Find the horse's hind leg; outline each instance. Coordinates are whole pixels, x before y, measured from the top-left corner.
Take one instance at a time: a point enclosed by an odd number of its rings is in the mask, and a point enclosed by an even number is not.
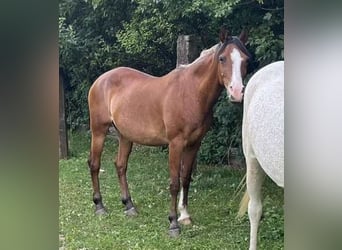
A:
[[[120,136],[119,143],[119,147],[117,157],[115,163],[116,168],[121,190],[122,201],[125,206],[125,214],[129,216],[133,216],[138,214],[134,206],[129,192],[127,180],[126,176],[128,159],[132,148],[132,142],[128,140],[121,135]]]
[[[249,250],[257,250],[257,235],[258,231],[259,223],[262,213],[262,208],[261,189],[265,174],[258,162],[255,158],[251,159],[246,159],[247,167],[247,190],[250,200],[248,206],[248,212],[250,223],[250,245]]]
[[[97,125],[92,124],[91,127],[92,134],[91,141],[91,148],[90,155],[88,161],[88,165],[90,170],[93,188],[93,201],[95,204],[95,214],[102,214],[106,213],[105,209],[102,202],[102,197],[100,191],[100,187],[98,175],[99,173],[101,157],[104,142],[106,134],[108,130],[110,123],[106,124],[95,124]]]
[[[183,156],[183,165],[182,167],[180,177],[181,175],[181,180],[182,188],[180,194],[178,206],[178,209],[180,213],[180,217],[178,219],[179,222],[184,225],[188,225],[192,223],[190,215],[187,210],[188,206],[188,194],[191,178],[191,174],[196,163],[196,158],[197,152],[199,148],[199,144],[195,146],[185,150]]]

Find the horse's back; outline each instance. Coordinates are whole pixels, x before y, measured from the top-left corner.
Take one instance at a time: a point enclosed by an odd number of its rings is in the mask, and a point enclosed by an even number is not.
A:
[[[91,87],[90,91],[94,91],[91,89],[95,89],[106,88],[107,91],[111,89],[121,87],[119,88],[128,87],[133,84],[144,84],[144,83],[156,78],[156,77],[153,76],[143,72],[127,67],[118,67],[104,73],[98,77]]]
[[[252,157],[256,158],[267,175],[279,186],[284,186],[284,62],[280,61],[268,65],[256,72],[249,81],[245,93],[243,127],[243,146],[246,157]]]
[[[88,100],[91,101],[90,99],[101,102],[106,105],[109,106],[112,98],[120,98],[120,96],[126,97],[131,91],[131,89],[138,85],[138,89],[157,78],[153,76],[139,71],[128,67],[118,67],[104,73],[98,77],[90,88],[88,96]],[[118,92],[120,94],[118,97]]]

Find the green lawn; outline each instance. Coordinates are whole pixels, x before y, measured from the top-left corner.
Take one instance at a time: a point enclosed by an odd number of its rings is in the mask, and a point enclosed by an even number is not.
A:
[[[108,137],[102,157],[102,168],[106,171],[100,174],[101,191],[104,203],[109,213],[105,216],[95,216],[92,198],[92,190],[90,176],[86,162],[88,157],[90,138],[89,134],[70,134],[70,144],[71,158],[67,160],[61,160],[59,166],[59,227],[60,249],[114,249],[248,249],[249,235],[249,223],[247,215],[240,219],[235,219],[241,195],[233,201],[233,195],[244,173],[243,171],[233,170],[223,166],[207,166],[199,165],[190,188],[189,199],[189,211],[192,216],[193,226],[182,226],[181,237],[174,239],[168,237],[168,215],[170,202],[168,169],[167,162],[167,153],[158,148],[134,146],[129,162],[128,173],[128,180],[132,197],[140,214],[134,218],[126,218],[123,212],[117,176],[112,162],[116,152],[117,143],[114,137]],[[260,225],[259,234],[259,249],[283,249],[284,232],[283,191],[266,178],[264,193],[264,217]]]

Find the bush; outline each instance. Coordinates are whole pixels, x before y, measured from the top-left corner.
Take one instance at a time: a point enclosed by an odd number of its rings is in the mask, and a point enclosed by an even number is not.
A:
[[[212,126],[210,130],[204,138],[199,153],[198,159],[199,163],[210,164],[226,164],[228,160],[228,153],[230,149],[234,148],[238,148],[238,158],[242,158],[241,136],[242,114],[242,105],[229,102],[226,92],[227,91],[223,91],[215,107],[214,118]]]

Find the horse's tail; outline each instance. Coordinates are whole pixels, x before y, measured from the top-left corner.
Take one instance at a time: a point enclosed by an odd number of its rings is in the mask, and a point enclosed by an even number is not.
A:
[[[241,198],[239,210],[237,216],[238,217],[242,217],[246,212],[248,208],[249,196],[246,190],[245,192],[242,199]]]
[[[248,207],[249,197],[247,191],[245,191],[242,200],[241,198],[239,209],[237,214],[237,218],[241,218],[246,212]],[[240,182],[236,190],[236,191],[233,196],[234,197],[233,199],[234,201],[236,197],[240,196],[240,195],[242,191],[246,186],[246,173]]]

